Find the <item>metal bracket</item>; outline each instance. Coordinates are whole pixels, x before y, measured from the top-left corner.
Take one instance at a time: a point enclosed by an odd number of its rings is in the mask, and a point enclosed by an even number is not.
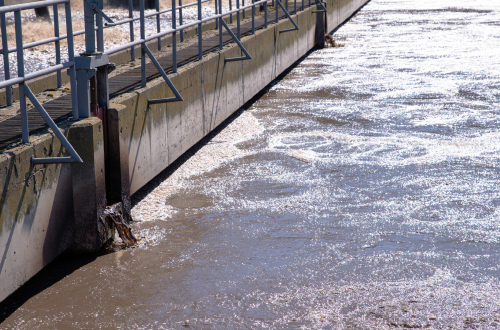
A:
[[[299,30],[299,28],[298,26],[292,18],[288,12],[282,4],[280,0],[276,0],[276,2],[282,9],[288,18],[294,26],[294,28],[282,30],[279,31],[279,33],[288,32],[292,31]]]
[[[59,157],[37,158],[32,157],[31,160],[32,164],[34,164],[66,163],[75,162],[83,163],[83,161],[66,138],[61,132],[50,116],[46,111],[26,84],[24,84],[24,93],[29,99],[32,103],[56,136],[69,153],[72,156],[68,157]]]
[[[320,10],[312,11],[314,13],[321,13],[328,12],[327,9],[322,1],[323,0],[317,0],[316,3],[317,4],[318,4],[324,9]]]
[[[108,26],[114,26],[116,25],[112,19],[107,16],[95,2],[91,2],[91,0],[85,0],[90,6],[93,11],[102,15],[102,17],[108,21],[109,22],[105,24]]]
[[[225,62],[235,61],[246,60],[252,59],[252,57],[250,55],[238,39],[230,29],[223,19],[220,20],[220,21],[227,31],[238,45],[242,51],[243,51],[246,56],[240,57],[231,58],[227,58],[226,57]]]
[[[175,97],[160,99],[158,99],[148,100],[148,107],[150,103],[151,104],[167,103],[169,102],[184,101],[182,97],[178,91],[168,77],[165,72],[152,53],[149,49],[146,44],[142,44],[142,46],[144,50],[151,60],[152,62],[160,73],[163,78],[172,91],[174,93]]]

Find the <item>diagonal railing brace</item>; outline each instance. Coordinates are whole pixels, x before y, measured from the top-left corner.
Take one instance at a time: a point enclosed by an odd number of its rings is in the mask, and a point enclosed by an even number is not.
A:
[[[322,8],[322,10],[311,11],[314,13],[321,13],[328,12],[327,9],[324,4],[322,0],[316,0],[316,4],[318,5],[319,4]]]
[[[83,163],[83,161],[66,138],[61,132],[50,116],[46,111],[41,104],[37,99],[30,89],[27,84],[24,84],[24,93],[29,99],[32,103],[56,136],[69,153],[72,156],[68,157],[59,157],[37,158],[31,158],[32,164],[40,164],[63,163],[67,163],[76,162]]]
[[[235,61],[246,60],[252,59],[252,58],[248,52],[241,43],[240,41],[234,34],[222,18],[220,21],[221,25],[225,27],[226,31],[230,34],[234,41],[235,41],[246,56],[240,57],[231,58],[227,58],[226,57],[225,62]]]
[[[280,0],[276,0],[276,2],[282,9],[288,18],[294,26],[294,28],[282,30],[279,31],[279,33],[288,32],[292,31],[299,30],[299,28],[298,26],[292,18],[291,16],[282,4]]]
[[[142,44],[142,46],[146,53],[149,57],[165,81],[172,91],[174,93],[175,97],[160,99],[158,99],[148,100],[148,105],[151,104],[167,103],[169,102],[184,101],[182,97],[171,81],[168,77],[164,70],[158,62],[152,53],[149,49],[146,44]]]

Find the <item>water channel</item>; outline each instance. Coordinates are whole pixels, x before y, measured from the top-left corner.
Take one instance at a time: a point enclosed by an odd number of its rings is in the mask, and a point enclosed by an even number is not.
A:
[[[199,164],[181,163],[175,185],[160,185],[175,171],[157,179],[155,185],[135,196],[136,235],[144,238],[136,249],[119,250],[96,257],[25,301],[0,325],[2,329],[333,329],[380,329],[403,328],[456,329],[500,329],[500,129],[500,2],[485,0],[373,0],[334,34],[336,40],[346,46],[313,51],[271,87],[192,157],[193,161],[208,148]],[[196,170],[183,172],[183,166],[193,166]]]

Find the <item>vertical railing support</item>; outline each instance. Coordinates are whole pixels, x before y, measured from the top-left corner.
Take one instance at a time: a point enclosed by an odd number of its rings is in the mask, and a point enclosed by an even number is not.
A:
[[[183,12],[182,4],[182,0],[179,0],[179,23],[181,27],[183,24],[183,15],[182,10]],[[184,33],[182,28],[180,31],[180,41],[183,42],[184,40]],[[175,17],[175,16],[174,12],[172,15],[174,15],[171,17]],[[174,7],[175,9],[175,6]]]
[[[244,9],[242,13],[242,18],[245,19],[246,18],[246,14]],[[245,1],[243,0],[242,1],[242,5],[244,8],[245,4]]]
[[[134,40],[134,22],[132,19],[129,23],[130,35],[130,41],[133,42]],[[133,19],[133,5],[132,1],[134,0],[128,0],[129,12],[129,18]],[[131,54],[131,61],[135,61],[135,46],[131,46],[130,52]]]
[[[218,1],[216,0],[214,1],[215,13],[216,15],[219,14],[218,7]],[[217,18],[215,21],[215,29],[218,29],[218,25],[219,21]]]
[[[146,85],[146,53],[144,48],[144,44],[141,44],[141,87],[145,87]],[[144,0],[140,0],[140,38],[145,41],[145,11],[145,5]]]
[[[202,44],[203,30],[202,23],[199,23],[198,26],[198,58],[201,62],[203,55]],[[197,0],[198,20],[201,21],[202,19],[202,11],[201,0]]]
[[[95,54],[95,24],[94,17],[95,13],[88,1],[82,0],[84,3],[84,14],[85,36],[85,44],[86,54]]]
[[[229,0],[229,10],[231,11],[232,9],[232,0]],[[233,15],[231,12],[230,16],[230,24],[234,23],[233,22]]]
[[[237,19],[237,36],[238,40],[241,40],[241,35],[240,18],[240,11],[237,11],[236,15]],[[239,9],[240,7],[240,5],[239,1],[241,0],[236,0],[236,8]]]
[[[222,26],[223,28],[222,20],[223,22],[223,17],[219,17],[219,47],[221,51],[223,48],[223,31]],[[222,14],[222,0],[216,0],[214,1],[219,1],[219,4],[220,14]]]
[[[53,8],[54,22],[54,33],[55,37],[59,38],[60,35],[59,24],[58,6],[54,4]],[[55,47],[56,65],[61,64],[60,43],[59,39],[55,41]],[[60,88],[62,85],[62,78],[61,71],[57,71],[57,88]]]
[[[252,34],[255,34],[255,5],[253,5],[252,8]],[[252,0],[252,4],[254,4],[255,0]]]
[[[160,16],[158,13],[156,16],[157,29],[157,33],[160,33],[161,31]],[[162,46],[161,37],[158,37],[157,41],[158,45],[157,46],[158,50],[161,50]],[[159,0],[155,0],[155,7],[157,14],[160,10],[159,3]]]
[[[15,25],[15,32],[17,53],[17,57],[18,77],[24,77],[25,74],[24,69],[24,63],[23,40],[22,33],[21,10],[14,11]],[[27,107],[24,86],[25,84],[23,80],[18,86],[20,106],[21,117],[22,135],[22,139],[23,143],[29,143],[29,131],[28,124]]]
[[[5,14],[0,14],[0,26],[1,24],[0,30],[2,37],[3,62],[4,66],[4,76],[5,80],[9,80],[11,78],[10,75],[9,50],[8,52],[8,42],[6,26],[6,19]],[[8,85],[5,89],[7,106],[12,106],[12,87]],[[0,6],[4,6],[4,0],[0,0]]]
[[[97,35],[97,52],[101,53],[104,52],[104,47],[103,26],[103,17],[100,10],[96,14]],[[98,0],[98,7],[99,9],[103,9],[103,0]]]
[[[72,23],[71,10],[71,6],[69,2],[65,4],[66,24],[67,39],[68,51],[68,57],[69,61],[75,62],[74,49],[74,44]],[[77,87],[76,78],[76,69],[74,64],[72,67],[68,69],[68,73],[70,77],[70,84],[72,103],[72,108],[73,120],[78,120],[79,118]]]
[[[267,2],[265,2],[264,5],[264,25],[266,29],[268,26],[268,15]]]
[[[172,51],[173,59],[172,68],[174,73],[178,72],[177,71],[177,39],[176,32],[172,32]],[[172,29],[176,29],[176,5],[175,0],[172,0]]]

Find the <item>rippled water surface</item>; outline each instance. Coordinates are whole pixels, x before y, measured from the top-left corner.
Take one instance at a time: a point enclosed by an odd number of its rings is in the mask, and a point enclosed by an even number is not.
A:
[[[314,51],[247,110],[265,130],[238,145],[245,156],[222,163],[210,171],[183,179],[181,187],[164,200],[178,212],[171,218],[139,223],[135,230],[146,241],[139,248],[103,255],[27,301],[1,325],[6,328],[39,329],[154,329],[324,328],[381,329],[395,328],[470,329],[500,329],[500,163],[500,1],[373,0],[334,35],[345,47]]]

